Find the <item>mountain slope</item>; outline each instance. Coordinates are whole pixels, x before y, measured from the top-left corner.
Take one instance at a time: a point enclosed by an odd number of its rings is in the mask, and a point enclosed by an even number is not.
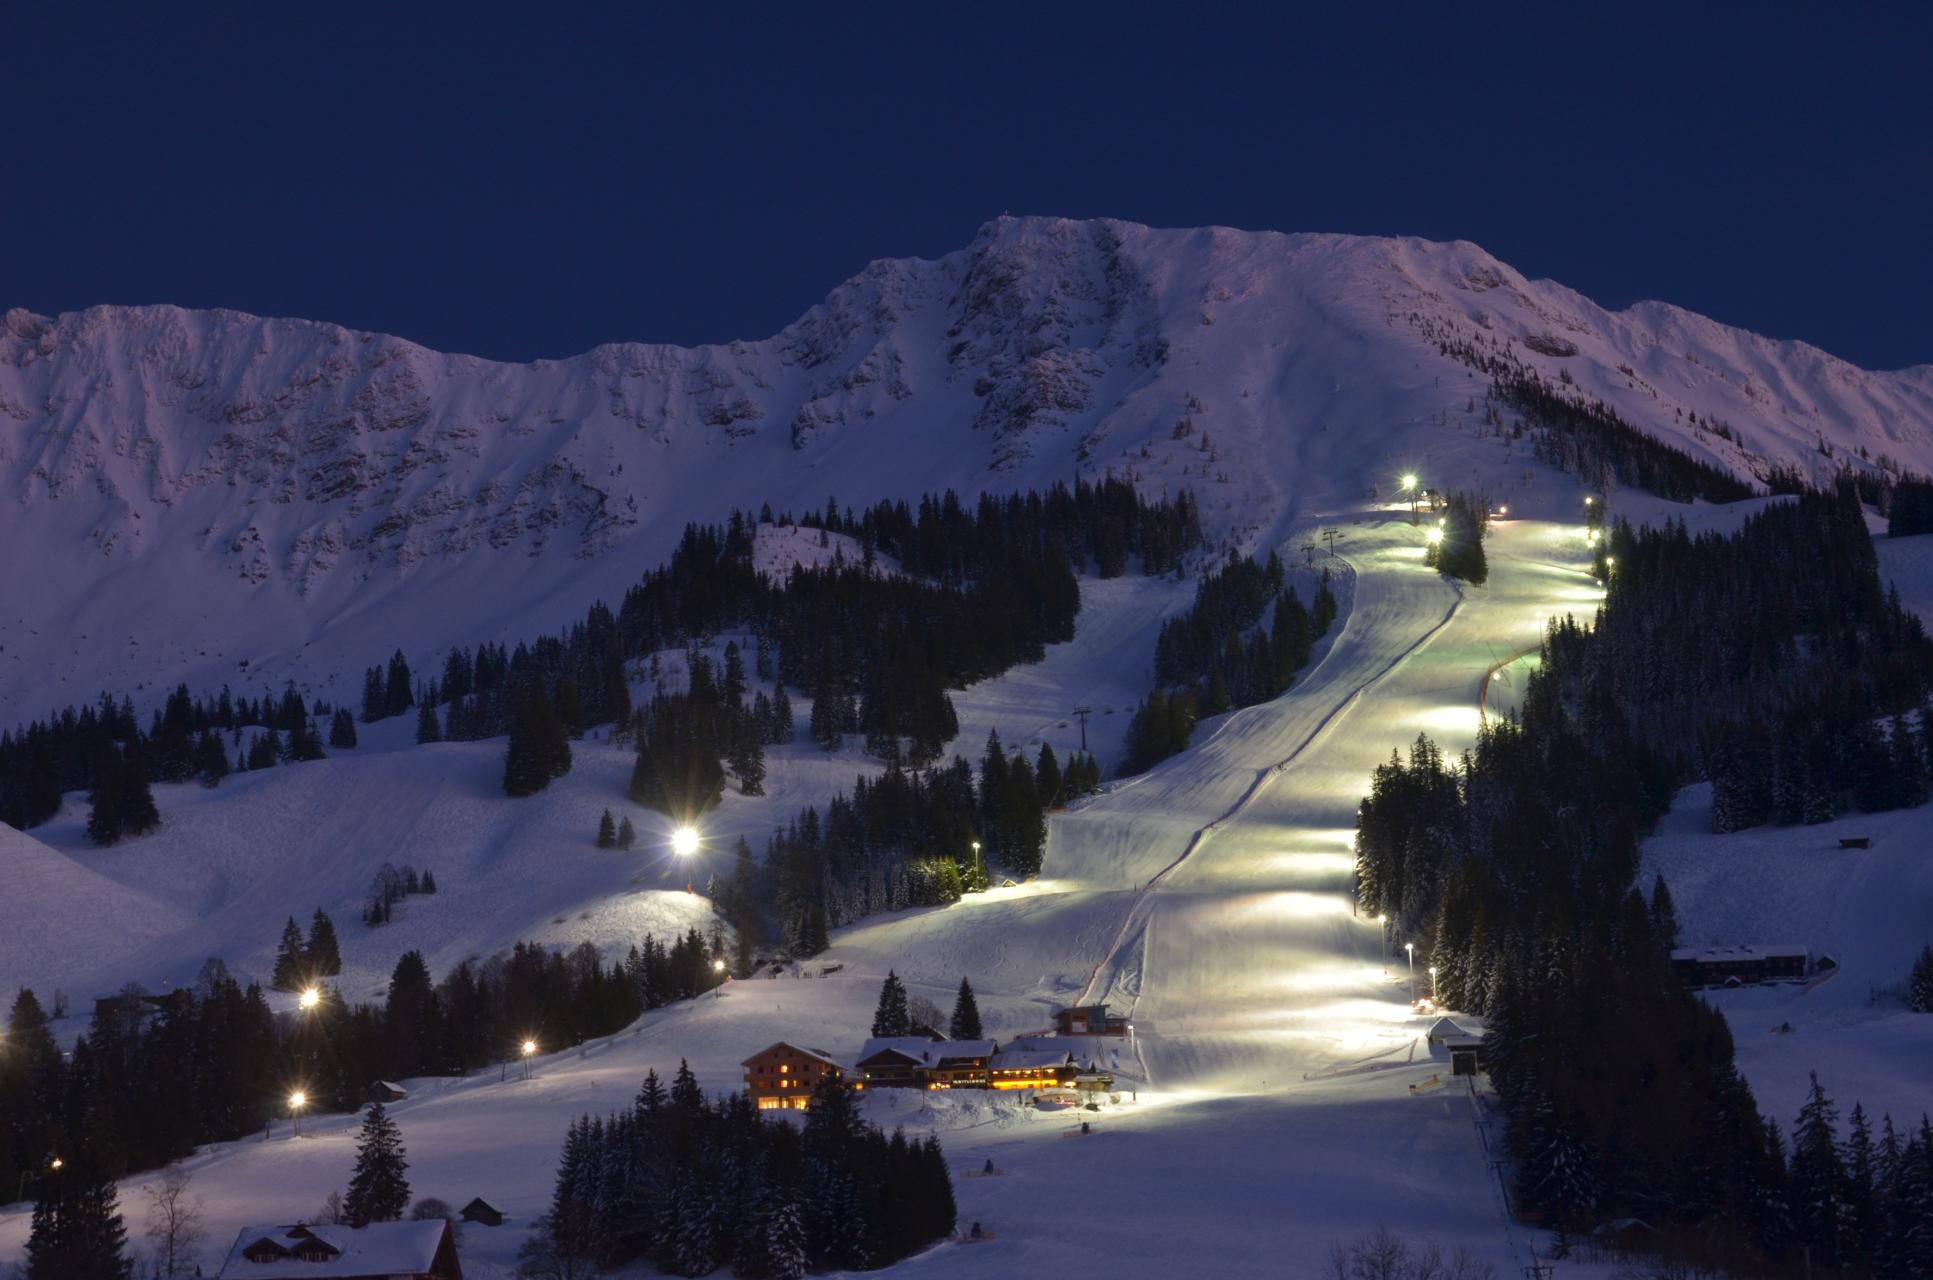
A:
[[[1212,532],[1243,539],[1284,528],[1298,506],[1356,493],[1428,458],[1446,432],[1469,429],[1482,380],[1441,354],[1427,335],[1454,331],[1502,343],[1554,379],[1561,370],[1639,425],[1746,476],[1778,462],[1813,470],[1860,451],[1933,470],[1933,368],[1869,374],[1802,343],[1769,341],[1656,302],[1612,314],[1556,283],[1530,281],[1470,243],[1151,228],[1107,221],[1002,218],[943,259],[875,262],[774,338],[703,348],[616,344],[567,360],[509,366],[320,323],[163,307],[100,307],[51,319],[14,309],[0,322],[0,544],[34,551],[15,561],[0,612],[0,718],[12,720],[113,687],[299,681],[321,696],[350,697],[359,669],[400,643],[414,658],[456,641],[525,636],[616,593],[662,556],[687,520],[720,518],[733,504],[798,510],[955,487],[968,495],[1127,468],[1149,487],[1195,486]]]

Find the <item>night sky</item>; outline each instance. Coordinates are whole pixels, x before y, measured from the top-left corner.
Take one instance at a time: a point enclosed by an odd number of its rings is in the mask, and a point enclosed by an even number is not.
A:
[[[4,18],[6,129],[0,143],[0,304],[53,313],[101,302],[167,302],[324,319],[496,358],[564,356],[613,339],[695,342],[770,336],[872,258],[950,252],[1000,212],[1472,239],[1532,276],[1554,277],[1611,306],[1659,297],[1774,336],[1803,338],[1870,368],[1933,362],[1933,6],[1616,6],[1600,19],[1550,2],[1521,9],[1441,4],[1392,16],[1377,4],[1336,5],[1328,18],[1272,7],[1098,5],[1040,16],[1035,6],[774,7],[629,5],[621,18],[550,4],[497,13],[451,6],[311,6],[299,16],[235,6],[9,6]]]

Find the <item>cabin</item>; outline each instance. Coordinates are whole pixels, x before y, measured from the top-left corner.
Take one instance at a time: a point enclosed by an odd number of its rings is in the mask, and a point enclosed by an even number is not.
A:
[[[359,1228],[327,1224],[253,1227],[241,1230],[217,1274],[219,1280],[283,1280],[290,1277],[316,1277],[325,1280],[463,1280],[452,1225],[447,1219],[371,1223]]]
[[[844,1072],[835,1059],[823,1050],[778,1042],[743,1061],[746,1089],[758,1110],[807,1109],[813,1093],[824,1080],[843,1080]]]
[[[132,1031],[146,1025],[147,1021],[168,1008],[171,1003],[180,1003],[180,993],[153,994],[134,988],[129,988],[113,995],[95,997],[94,1021],[119,1021],[124,1028]]]
[[[1009,1047],[993,1055],[988,1068],[989,1087],[996,1090],[1029,1090],[1062,1087],[1074,1084],[1080,1073],[1071,1050]]]
[[[1702,948],[1677,948],[1670,954],[1674,972],[1690,988],[1735,987],[1770,982],[1803,982],[1810,976],[1812,968],[1809,948],[1789,946],[1718,946]]]
[[[1114,1036],[1128,1034],[1129,1024],[1125,1015],[1109,1015],[1105,1003],[1076,1006],[1056,1011],[1052,1016],[1059,1035],[1095,1035]]]
[[[988,1088],[990,1081],[990,1064],[999,1048],[997,1042],[990,1040],[949,1040],[936,1043],[928,1052],[930,1061],[918,1074],[928,1089],[968,1088]]]
[[[1482,1057],[1484,1032],[1467,1029],[1448,1017],[1437,1019],[1427,1032],[1427,1041],[1433,1055],[1440,1050],[1449,1056],[1452,1076],[1475,1076],[1483,1070]]]
[[[460,1210],[459,1217],[461,1221],[492,1227],[503,1226],[506,1216],[501,1209],[481,1197],[473,1199]]]
[[[375,1081],[368,1087],[366,1101],[374,1103],[390,1104],[406,1100],[408,1096],[407,1090],[395,1083],[387,1081]]]
[[[1840,838],[1838,842],[1841,849],[1870,849],[1873,840],[1868,836],[1849,836]]]
[[[857,1088],[897,1088],[926,1087],[928,1080],[926,1073],[934,1063],[934,1042],[922,1036],[872,1037],[863,1045],[856,1063]]]

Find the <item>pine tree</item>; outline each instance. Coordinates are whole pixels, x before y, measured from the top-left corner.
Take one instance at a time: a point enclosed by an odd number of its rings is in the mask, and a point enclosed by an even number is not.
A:
[[[385,714],[390,716],[399,715],[415,704],[411,674],[406,659],[399,648],[393,653],[388,663],[384,685],[383,699]]]
[[[425,700],[418,706],[418,718],[415,736],[416,743],[420,745],[442,741],[443,735],[435,707]]]
[[[784,745],[793,742],[796,732],[795,717],[790,697],[783,683],[775,688],[772,704],[769,741],[774,745]]]
[[[803,1216],[797,1199],[782,1190],[770,1194],[760,1225],[759,1251],[763,1274],[771,1280],[802,1280],[807,1271],[807,1247]]]
[[[1933,1013],[1933,943],[1923,947],[1910,972],[1908,983],[1908,1006],[1912,1011],[1922,1013]]]
[[[26,1252],[26,1280],[133,1280],[133,1263],[126,1255],[126,1234],[113,1181],[78,1161],[62,1169],[58,1176],[43,1176],[33,1210]]]
[[[883,983],[871,1031],[873,1037],[897,1037],[910,1035],[910,1021],[906,988],[891,970]]]
[[[313,915],[306,946],[307,965],[311,976],[332,976],[340,974],[342,965],[337,934],[330,918],[318,907]]]
[[[356,1163],[343,1205],[344,1215],[352,1225],[361,1226],[370,1222],[400,1220],[409,1204],[410,1188],[403,1174],[408,1167],[399,1131],[379,1101],[369,1105],[358,1141]]]
[[[356,748],[357,738],[354,718],[346,708],[337,708],[332,715],[329,739],[329,748],[339,750]]]
[[[968,980],[963,976],[951,1017],[948,1034],[954,1040],[979,1040],[982,1035],[982,1028],[975,995]]]
[[[1856,1102],[1849,1118],[1849,1135],[1840,1156],[1845,1175],[1844,1190],[1845,1212],[1843,1227],[1846,1257],[1855,1262],[1869,1255],[1878,1240],[1878,1207],[1876,1197],[1876,1154],[1870,1124],[1862,1106]]]
[[[614,847],[617,841],[616,826],[611,812],[607,807],[602,813],[595,842],[596,846],[601,849],[608,849]]]
[[[1042,804],[1050,808],[1063,804],[1067,798],[1064,776],[1050,744],[1043,742],[1036,763],[1036,790]]]
[[[377,665],[366,669],[362,699],[361,719],[365,724],[377,721],[387,716],[385,681],[382,668]]]
[[[1793,1131],[1789,1169],[1792,1211],[1800,1242],[1810,1247],[1815,1265],[1836,1266],[1841,1255],[1840,1230],[1846,1208],[1843,1198],[1845,1174],[1840,1161],[1836,1129],[1838,1114],[1814,1072],[1810,1076],[1808,1098],[1800,1111]]]
[[[1681,933],[1681,928],[1670,892],[1660,872],[1655,876],[1649,907],[1650,928],[1652,935],[1662,947],[1668,950],[1677,946]]]
[[[123,775],[124,767],[120,753],[110,744],[104,743],[96,756],[89,798],[91,808],[86,828],[90,841],[99,846],[109,846],[117,842],[123,832],[122,815]]]
[[[305,985],[308,976],[309,960],[303,934],[291,915],[286,921],[281,937],[272,973],[272,987],[282,991],[297,991]]]
[[[620,822],[616,836],[616,843],[619,848],[628,851],[634,846],[636,838],[636,831],[631,820],[627,814]]]

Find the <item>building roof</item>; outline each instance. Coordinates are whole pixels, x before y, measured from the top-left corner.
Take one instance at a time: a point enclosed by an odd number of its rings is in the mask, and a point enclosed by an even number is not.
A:
[[[1677,948],[1671,952],[1672,961],[1693,961],[1701,963],[1721,963],[1776,958],[1803,958],[1810,955],[1809,948],[1800,946],[1768,945],[1746,946],[1741,945]]]
[[[936,1043],[922,1036],[878,1037],[868,1039],[862,1047],[857,1060],[862,1064],[882,1054],[889,1053],[897,1054],[915,1063],[929,1063],[934,1061],[934,1047]]]
[[[408,1091],[402,1086],[394,1082],[385,1080],[374,1081],[373,1087],[382,1089],[407,1097]]]
[[[748,1066],[760,1058],[776,1050],[785,1049],[819,1060],[836,1067],[840,1065],[834,1057],[824,1050],[800,1046],[789,1042],[776,1042],[741,1063],[741,1066]]]
[[[372,1223],[361,1228],[333,1225],[280,1225],[247,1227],[239,1233],[218,1274],[221,1280],[282,1280],[289,1277],[367,1277],[430,1272],[449,1226],[445,1219]],[[313,1261],[293,1256],[293,1250],[311,1236],[339,1251],[328,1259]],[[244,1256],[244,1251],[265,1238],[289,1253],[266,1262],[253,1262]]]
[[[974,1040],[951,1040],[939,1043],[929,1051],[936,1062],[963,1058],[990,1057],[999,1050],[998,1042],[990,1039]]]

